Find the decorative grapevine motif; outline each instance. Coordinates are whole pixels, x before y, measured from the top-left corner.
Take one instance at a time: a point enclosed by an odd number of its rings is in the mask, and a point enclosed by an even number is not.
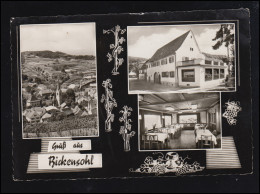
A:
[[[153,157],[149,156],[144,160],[144,164],[141,164],[140,168],[136,169],[137,170],[130,169],[129,171],[133,173],[143,173],[154,174],[157,176],[168,173],[175,173],[177,177],[183,174],[192,173],[204,170],[205,167],[200,166],[200,164],[196,161],[191,164],[187,164],[186,160],[191,158],[186,157],[184,159],[177,154],[179,153],[173,152],[168,152],[164,157],[164,154],[160,152],[158,153],[153,153],[159,155],[156,160]]]
[[[112,71],[112,75],[119,75],[118,68],[123,64],[124,60],[123,58],[119,58],[118,55],[125,50],[123,48],[121,45],[125,42],[125,38],[123,37],[119,37],[120,33],[121,35],[124,34],[126,31],[126,29],[121,29],[119,25],[118,25],[113,28],[109,30],[103,30],[103,34],[108,34],[113,33],[115,37],[115,42],[114,44],[110,44],[110,48],[112,51],[112,52],[107,54],[108,62],[112,62],[110,61],[114,60],[114,67]]]
[[[124,142],[124,151],[130,151],[130,138],[134,136],[135,135],[135,131],[131,131],[131,126],[130,122],[132,122],[132,120],[127,118],[132,115],[130,111],[133,111],[131,107],[125,106],[122,108],[124,109],[119,112],[120,113],[124,114],[119,119],[120,122],[124,122],[124,126],[121,126],[120,129],[119,134],[122,135]]]
[[[238,112],[242,111],[242,108],[240,107],[240,103],[238,100],[237,102],[233,101],[229,101],[225,103],[226,109],[223,115],[223,117],[227,118],[227,120],[230,126],[231,125],[236,125],[237,119],[233,118],[238,116]]]
[[[114,120],[114,114],[112,114],[112,111],[114,107],[117,107],[117,103],[115,99],[114,100],[113,95],[111,80],[109,79],[105,80],[107,81],[103,81],[102,85],[105,89],[105,94],[102,94],[101,101],[101,103],[104,103],[104,106],[106,110],[107,118],[105,121],[105,130],[106,132],[110,132],[112,131],[111,124]]]

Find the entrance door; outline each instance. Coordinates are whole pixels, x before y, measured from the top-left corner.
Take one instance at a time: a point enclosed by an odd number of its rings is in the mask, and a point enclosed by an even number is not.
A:
[[[154,74],[154,83],[160,83],[160,76],[157,72],[155,73]]]

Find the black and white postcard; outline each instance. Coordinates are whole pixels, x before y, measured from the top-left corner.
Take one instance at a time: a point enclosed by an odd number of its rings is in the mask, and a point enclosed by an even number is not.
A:
[[[97,103],[96,72],[96,44],[95,23],[80,23],[76,24],[52,24],[30,25],[20,25],[20,46],[21,68],[21,94],[23,129],[23,138],[65,137],[86,136],[98,136]]]
[[[236,27],[234,23],[220,23],[218,24],[172,25],[132,26],[128,27],[128,63],[129,93],[135,94],[138,93],[148,93],[171,92],[181,93],[182,92],[227,91],[231,92],[236,90],[235,80],[236,76],[235,69],[236,65],[235,54],[235,29]]]
[[[229,10],[124,14],[88,15],[11,18],[12,70],[12,112],[13,156],[13,179],[17,181],[48,180],[64,180],[121,178],[166,177],[199,176],[240,175],[252,174],[252,115],[250,57],[250,39],[249,22],[250,14],[247,9]]]

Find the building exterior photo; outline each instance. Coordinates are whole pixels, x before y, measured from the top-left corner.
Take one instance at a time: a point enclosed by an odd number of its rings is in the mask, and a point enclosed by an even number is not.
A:
[[[145,63],[147,68],[144,76],[146,81],[149,82],[163,84],[176,87],[194,87],[205,88],[217,86],[223,84],[226,77],[228,73],[228,65],[222,60],[227,56],[221,55],[213,55],[201,52],[198,44],[194,35],[192,31],[190,30],[157,50],[151,58]]]

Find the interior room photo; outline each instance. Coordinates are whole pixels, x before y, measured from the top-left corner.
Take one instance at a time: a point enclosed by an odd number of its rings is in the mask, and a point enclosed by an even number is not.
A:
[[[162,93],[158,94],[146,94],[138,96],[139,106],[139,150],[163,150],[186,149],[212,149],[221,148],[221,139],[222,135],[221,122],[220,99],[220,93],[179,93],[175,94]]]

